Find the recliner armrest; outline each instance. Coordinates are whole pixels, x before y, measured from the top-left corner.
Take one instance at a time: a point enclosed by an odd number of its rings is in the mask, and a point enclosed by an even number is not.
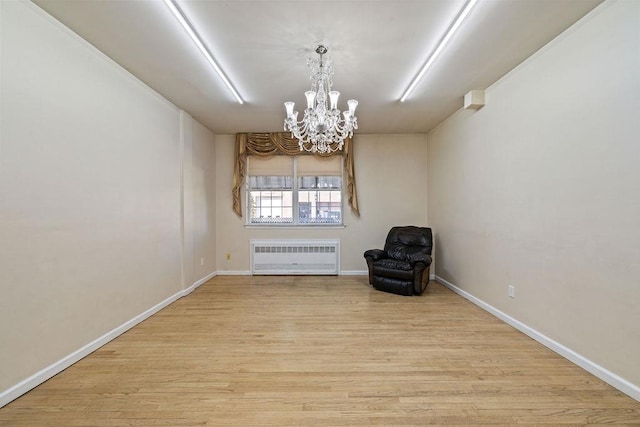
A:
[[[414,253],[416,254],[411,254],[407,256],[409,262],[413,264],[420,262],[424,263],[426,266],[430,266],[432,262],[432,258],[428,255],[423,253]]]
[[[379,249],[371,249],[364,252],[364,257],[367,258],[371,258],[373,262],[387,257],[386,253],[383,250]]]

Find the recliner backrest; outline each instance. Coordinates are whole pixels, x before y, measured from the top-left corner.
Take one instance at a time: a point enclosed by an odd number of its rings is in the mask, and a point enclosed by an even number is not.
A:
[[[386,240],[384,249],[390,258],[405,261],[407,261],[411,255],[418,253],[423,253],[431,255],[432,247],[432,234],[431,229],[426,227],[406,226],[398,226],[392,228],[389,232]]]

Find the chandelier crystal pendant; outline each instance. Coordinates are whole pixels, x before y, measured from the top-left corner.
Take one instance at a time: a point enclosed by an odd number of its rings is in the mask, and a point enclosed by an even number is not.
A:
[[[308,59],[308,65],[311,70],[310,78],[312,82],[310,91],[305,92],[307,104],[302,120],[298,122],[298,111],[294,111],[295,102],[284,102],[287,116],[284,121],[284,130],[291,132],[292,136],[298,139],[300,151],[306,150],[315,153],[330,153],[342,149],[345,139],[352,136],[354,130],[358,128],[355,113],[358,101],[354,100],[348,100],[348,110],[341,114],[337,107],[339,92],[331,90],[333,84],[332,79],[333,73],[331,60],[323,61],[323,56],[328,50],[324,45],[318,45],[315,50],[319,55],[319,60]]]

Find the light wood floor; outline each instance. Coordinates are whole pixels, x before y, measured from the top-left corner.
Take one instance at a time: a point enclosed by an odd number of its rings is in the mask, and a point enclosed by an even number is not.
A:
[[[292,425],[297,426],[470,424],[640,424],[640,404],[433,281],[422,297],[403,297],[372,290],[364,277],[268,277],[224,276],[215,278],[32,391],[0,409],[0,426],[147,426],[228,425],[251,426]]]

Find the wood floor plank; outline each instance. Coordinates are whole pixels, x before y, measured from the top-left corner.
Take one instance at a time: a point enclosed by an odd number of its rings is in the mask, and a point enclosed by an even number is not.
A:
[[[640,425],[640,404],[437,283],[433,281],[421,297],[404,297],[376,291],[368,286],[366,277],[219,276],[0,410],[0,426],[107,426],[288,425],[299,426],[398,425],[573,425],[603,424]]]

